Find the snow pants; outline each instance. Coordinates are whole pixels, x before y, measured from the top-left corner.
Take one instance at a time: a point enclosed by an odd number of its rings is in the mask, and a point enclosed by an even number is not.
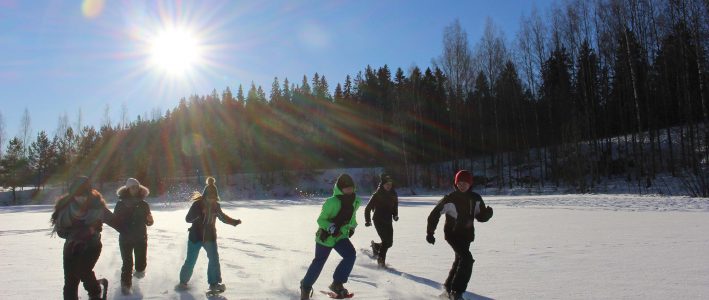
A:
[[[374,224],[376,230],[381,240],[381,243],[377,244],[379,249],[378,250],[379,253],[378,258],[383,261],[385,260],[388,249],[392,246],[393,242],[393,228],[392,224],[391,219],[387,222],[388,221],[379,221],[375,219]]]
[[[130,287],[132,284],[132,274],[134,263],[134,253],[135,255],[135,271],[142,272],[146,269],[147,243],[147,238],[138,239],[132,240],[124,238],[124,239],[119,238],[119,246],[122,259],[121,280],[121,285]]]
[[[102,249],[102,245],[100,241],[79,243],[75,241],[66,240],[64,246],[63,262],[64,274],[64,279],[63,296],[65,300],[78,300],[78,286],[81,281],[85,289],[88,293],[90,299],[100,299],[101,288],[95,276],[93,269],[100,255]]]
[[[469,248],[471,243],[470,241],[455,239],[446,239],[448,243],[455,252],[455,259],[444,284],[445,289],[448,291],[464,292],[467,288],[468,283],[471,277],[474,260]]]
[[[217,284],[222,282],[218,249],[216,241],[204,242],[193,242],[188,240],[187,255],[180,272],[180,282],[187,283],[190,279],[192,275],[194,267],[198,258],[200,249],[204,248],[207,253],[208,261],[209,259],[207,272],[208,278],[208,282],[210,285]]]
[[[330,254],[333,249],[343,258],[335,269],[333,276],[333,281],[337,283],[346,283],[355,263],[356,252],[349,239],[342,239],[335,244],[333,248],[327,247],[316,243],[315,253],[315,257],[312,261],[304,277],[301,281],[301,287],[311,288],[318,278]]]

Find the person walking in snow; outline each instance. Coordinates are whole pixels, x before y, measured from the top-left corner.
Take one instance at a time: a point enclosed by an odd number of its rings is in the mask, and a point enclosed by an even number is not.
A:
[[[139,181],[133,178],[128,178],[125,185],[121,187],[117,190],[116,194],[119,199],[114,209],[115,220],[119,233],[119,246],[122,259],[121,278],[121,290],[123,294],[129,294],[132,284],[133,268],[134,264],[133,259],[133,255],[135,252],[135,276],[139,278],[143,278],[147,263],[147,230],[146,226],[150,226],[154,223],[149,205],[145,200],[150,192],[148,188],[140,184]]]
[[[101,237],[102,226],[104,222],[116,229],[113,219],[113,213],[107,208],[105,200],[99,192],[92,188],[89,178],[84,176],[79,176],[71,183],[67,194],[60,197],[56,203],[50,221],[53,227],[53,233],[66,240],[63,247],[63,260],[64,276],[63,299],[68,300],[78,299],[78,285],[82,281],[90,299],[101,299],[102,289],[101,284],[104,285],[104,296],[107,283],[107,279],[97,280],[93,269],[101,253],[102,248]]]
[[[350,240],[357,225],[356,218],[356,212],[360,205],[361,201],[355,194],[355,185],[353,179],[347,174],[340,174],[333,188],[333,195],[325,201],[317,219],[318,229],[315,234],[315,257],[312,261],[304,277],[300,283],[301,299],[311,299],[313,291],[312,287],[318,278],[330,253],[333,249],[343,258],[336,268],[333,275],[333,281],[329,288],[338,298],[342,298],[350,294],[343,284],[347,282],[355,262],[356,252]]]
[[[187,253],[185,261],[181,268],[179,276],[180,282],[176,288],[179,290],[188,289],[188,283],[190,279],[201,248],[205,249],[209,261],[207,270],[209,289],[212,292],[223,292],[226,288],[222,281],[217,241],[216,226],[216,218],[227,224],[235,226],[241,224],[241,220],[231,218],[223,212],[218,201],[220,200],[214,177],[208,177],[206,180],[206,186],[201,194],[198,192],[193,193],[192,200],[194,201],[186,216],[186,222],[192,224],[189,230]]]
[[[473,219],[486,223],[493,216],[493,211],[491,207],[485,205],[481,196],[471,190],[473,179],[472,174],[466,170],[462,170],[456,173],[454,181],[456,189],[442,198],[433,209],[428,217],[426,241],[431,244],[435,244],[434,232],[439,221],[441,215],[445,214],[444,237],[455,253],[455,260],[443,285],[450,300],[461,300],[466,289],[471,276],[474,260],[469,248],[475,237],[475,232]]]
[[[380,181],[377,189],[371,197],[365,208],[365,226],[368,227],[372,225],[372,219],[369,212],[374,211],[373,219],[375,228],[381,240],[381,243],[376,243],[372,240],[371,245],[373,253],[377,258],[378,267],[386,268],[386,256],[388,249],[393,245],[393,230],[392,221],[398,221],[398,197],[393,185],[393,181],[390,175],[383,173],[380,177]]]

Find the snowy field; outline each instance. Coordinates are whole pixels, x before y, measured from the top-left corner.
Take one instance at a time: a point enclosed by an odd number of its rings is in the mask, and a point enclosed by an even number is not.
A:
[[[466,299],[706,299],[709,295],[709,200],[678,197],[646,197],[615,195],[562,195],[558,196],[506,197],[483,197],[496,211],[489,223],[476,223],[476,239],[471,248],[476,260]],[[269,200],[223,202],[225,213],[244,222],[241,226],[233,227],[220,223],[217,227],[223,279],[227,289],[220,299],[298,299],[298,285],[314,253],[314,232],[322,198],[307,201]],[[401,197],[400,221],[394,224],[394,245],[388,256],[389,270],[377,270],[375,262],[359,251],[353,272],[346,286],[359,299],[437,299],[454,255],[443,239],[442,220],[436,233],[437,243],[431,246],[425,242],[426,217],[439,197]],[[51,206],[0,207],[0,299],[60,299],[63,282],[61,253],[63,239],[48,236]],[[134,295],[122,296],[119,291],[120,260],[117,231],[104,226],[102,254],[95,269],[97,276],[110,279],[109,299],[205,299],[207,257],[202,250],[191,282],[192,290],[177,293],[173,288],[178,280],[178,273],[186,252],[188,223],[183,222],[189,202],[167,205],[151,202],[156,224],[149,228],[148,268],[144,279],[134,279]],[[357,213],[359,225],[352,241],[356,248],[367,248],[371,240],[378,240],[373,227],[364,227],[363,205]],[[315,299],[328,299],[317,291],[326,289],[339,257],[334,251],[315,285]],[[87,299],[85,291],[80,287],[81,299]]]

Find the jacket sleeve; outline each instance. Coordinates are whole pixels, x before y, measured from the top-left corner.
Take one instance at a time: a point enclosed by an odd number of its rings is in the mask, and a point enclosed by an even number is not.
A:
[[[396,194],[394,194],[394,199],[393,212],[393,216],[398,217],[398,195]]]
[[[190,208],[187,214],[185,219],[187,223],[193,223],[198,220],[202,217],[202,213],[199,208],[198,202],[195,201]]]
[[[317,219],[318,227],[327,230],[331,223],[334,216],[334,198],[328,198],[323,205],[320,213]]]
[[[430,213],[428,217],[427,228],[427,234],[432,234],[434,233],[438,223],[440,219],[441,213],[447,201],[447,200],[444,196],[444,198],[440,200]]]
[[[350,228],[352,230],[357,227],[358,224],[356,219],[356,213],[360,205],[361,201],[359,198],[355,198],[354,206],[353,209],[353,213],[349,223],[347,224]]]
[[[118,231],[120,224],[118,221],[119,220],[116,215],[112,212],[104,205],[102,209],[102,221],[106,224]]]
[[[371,214],[370,216],[371,211],[375,209],[376,207],[376,203],[378,198],[376,193],[374,193],[371,197],[368,203],[365,208],[365,223],[370,223],[371,221]]]
[[[151,226],[154,224],[154,220],[151,212],[149,204],[146,202],[144,202],[145,212],[145,225],[150,226]]]
[[[125,207],[122,202],[123,201],[117,201],[116,206],[115,205],[113,214],[114,216],[114,222],[116,226],[121,226],[124,220],[125,208]]]
[[[480,222],[486,222],[492,217],[493,213],[493,211],[491,207],[485,205],[485,204],[481,197],[479,199],[479,211],[480,212],[475,215],[475,219],[479,221]]]
[[[234,219],[225,214],[222,210],[220,205],[218,203],[217,205],[217,217],[224,223],[235,226],[239,224],[238,223],[237,220]]]

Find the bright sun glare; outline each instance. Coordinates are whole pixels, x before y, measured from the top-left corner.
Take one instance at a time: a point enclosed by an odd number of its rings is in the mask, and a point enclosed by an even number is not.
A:
[[[200,43],[194,35],[188,31],[183,29],[168,29],[155,36],[150,45],[150,60],[153,65],[164,71],[167,75],[174,76],[186,75],[192,71],[202,59],[201,47]]]

